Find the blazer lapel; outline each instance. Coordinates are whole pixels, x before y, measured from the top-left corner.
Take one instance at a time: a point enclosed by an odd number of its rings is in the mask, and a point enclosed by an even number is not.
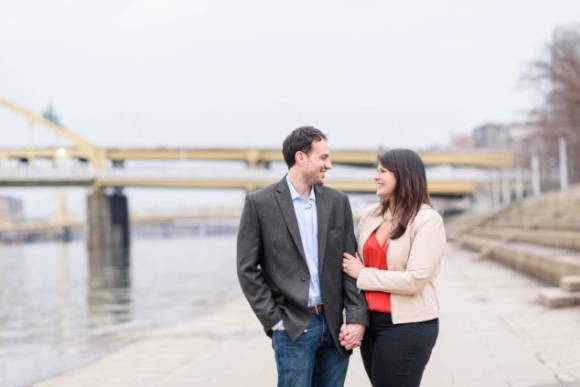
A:
[[[317,216],[318,230],[318,239],[317,237],[318,245],[319,269],[320,273],[323,267],[328,230],[329,219],[330,211],[330,203],[326,198],[324,194],[324,189],[320,186],[316,186],[312,188],[315,189],[316,199]]]
[[[305,254],[304,252],[297,221],[290,193],[285,177],[277,184],[277,192],[276,199],[284,220],[289,231],[293,241],[301,256],[305,261]]]
[[[363,251],[364,249],[364,245],[374,230],[380,226],[384,219],[382,217],[375,215],[370,215],[362,226],[359,236],[359,240],[357,241],[358,245],[359,255],[364,261]]]

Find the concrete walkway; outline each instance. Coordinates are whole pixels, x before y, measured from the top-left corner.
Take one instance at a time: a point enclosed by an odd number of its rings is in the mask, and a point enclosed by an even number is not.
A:
[[[423,387],[484,387],[579,386],[580,376],[580,308],[548,310],[536,303],[538,289],[543,286],[536,281],[488,260],[479,260],[476,254],[450,246],[439,281],[442,307],[441,332],[423,381]],[[36,384],[35,387],[171,387],[274,386],[276,379],[272,349],[245,300],[240,298],[224,304],[203,318],[175,326],[143,332],[133,332],[132,343],[92,364]],[[346,386],[370,386],[357,351],[351,360]]]

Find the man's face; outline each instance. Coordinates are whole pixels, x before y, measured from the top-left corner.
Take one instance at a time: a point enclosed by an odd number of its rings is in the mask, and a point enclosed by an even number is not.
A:
[[[326,171],[332,168],[332,165],[330,159],[330,153],[327,141],[325,140],[313,142],[309,154],[301,152],[301,154],[297,159],[301,173],[305,181],[311,185],[322,184],[325,177]]]

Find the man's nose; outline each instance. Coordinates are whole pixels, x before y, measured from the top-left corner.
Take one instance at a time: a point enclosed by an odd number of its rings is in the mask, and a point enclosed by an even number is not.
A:
[[[332,167],[332,162],[329,160],[327,160],[326,167],[326,169],[331,169]]]

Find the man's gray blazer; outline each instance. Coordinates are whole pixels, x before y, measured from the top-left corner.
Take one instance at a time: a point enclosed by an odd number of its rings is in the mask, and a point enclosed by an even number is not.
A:
[[[304,255],[300,234],[289,188],[285,178],[279,182],[247,195],[241,219],[237,241],[237,268],[239,281],[245,295],[267,334],[271,336],[271,328],[282,319],[286,330],[293,340],[297,339],[308,325],[310,316],[307,309],[309,290],[309,272]],[[368,326],[368,311],[363,293],[357,290],[355,280],[342,272],[342,252],[356,253],[356,242],[353,230],[353,220],[348,198],[345,194],[325,186],[315,186],[318,228],[319,272],[325,319],[338,350],[343,354],[348,354],[337,341],[345,310],[346,323],[360,323]]]

